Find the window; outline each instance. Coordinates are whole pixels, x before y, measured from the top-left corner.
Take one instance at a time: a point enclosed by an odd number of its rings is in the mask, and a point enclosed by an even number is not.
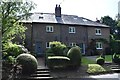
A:
[[[75,33],[76,31],[75,32],[75,27],[69,27],[69,33]]]
[[[46,32],[53,32],[53,26],[46,26]]]
[[[101,29],[95,29],[95,34],[97,35],[101,35]]]
[[[50,43],[48,42],[46,42],[46,48],[50,48]]]
[[[102,42],[96,42],[96,49],[102,49]]]
[[[76,46],[76,43],[70,43],[69,46],[72,46],[70,47],[75,46]]]

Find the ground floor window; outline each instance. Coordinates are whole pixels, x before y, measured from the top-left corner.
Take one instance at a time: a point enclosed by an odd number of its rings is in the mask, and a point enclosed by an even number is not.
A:
[[[74,42],[70,43],[69,42],[69,46],[74,47],[72,46],[76,46],[76,43]]]
[[[46,48],[50,48],[50,42],[46,42]]]
[[[102,42],[96,42],[96,49],[102,49]]]

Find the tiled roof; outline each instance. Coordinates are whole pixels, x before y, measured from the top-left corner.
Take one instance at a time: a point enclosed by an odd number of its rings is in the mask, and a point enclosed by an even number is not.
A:
[[[65,24],[80,25],[94,26],[103,27],[109,27],[109,26],[99,23],[95,21],[90,20],[82,17],[79,17],[75,15],[68,15],[62,14],[62,16],[60,17],[55,17],[55,14],[53,13],[32,13],[32,14],[29,19],[20,21],[23,22],[32,22],[47,23],[54,23]]]

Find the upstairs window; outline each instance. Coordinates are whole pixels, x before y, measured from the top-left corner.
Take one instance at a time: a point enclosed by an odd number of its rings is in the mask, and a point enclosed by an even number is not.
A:
[[[97,35],[101,35],[101,29],[95,29],[95,34]]]
[[[54,30],[53,31],[53,26],[46,26],[46,32],[53,32]]]
[[[75,27],[69,27],[69,33],[76,33]]]
[[[96,42],[96,49],[102,49],[102,42]]]

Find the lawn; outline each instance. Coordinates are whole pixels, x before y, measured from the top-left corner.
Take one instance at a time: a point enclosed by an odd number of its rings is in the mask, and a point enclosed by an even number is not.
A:
[[[112,55],[105,55],[105,61],[112,62]]]
[[[83,56],[82,59],[82,65],[95,64],[96,62],[96,61],[89,59]],[[105,61],[112,62],[112,55],[105,55]]]
[[[85,57],[82,57],[82,65],[95,64],[96,62],[96,61],[89,59]]]

